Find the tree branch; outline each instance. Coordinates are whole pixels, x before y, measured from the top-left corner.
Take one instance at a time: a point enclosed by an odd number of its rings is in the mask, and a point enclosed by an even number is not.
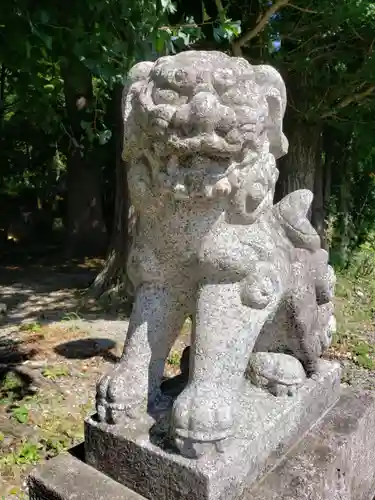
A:
[[[358,102],[364,99],[373,93],[374,93],[375,89],[375,84],[370,86],[365,90],[361,92],[348,96],[338,103],[336,107],[332,110],[322,115],[322,119],[328,118],[334,116],[337,112],[339,110],[346,107],[351,104],[357,102]]]
[[[299,6],[289,3],[288,2],[288,7],[290,7],[302,12],[306,13],[315,14],[319,14],[319,12],[317,11],[312,10],[307,8],[303,8]]]
[[[273,4],[264,14],[260,19],[257,25],[251,30],[244,34],[237,40],[232,44],[232,51],[234,56],[238,57],[242,57],[242,52],[241,48],[252,39],[256,37],[266,26],[271,17],[280,9],[288,4],[290,0],[276,0]]]
[[[223,23],[225,22],[225,10],[224,8],[221,0],[215,0],[216,5],[218,12],[220,21]]]
[[[2,62],[1,66],[0,85],[0,128],[2,129],[4,124],[5,110],[5,96],[6,74],[6,68],[4,64]]]

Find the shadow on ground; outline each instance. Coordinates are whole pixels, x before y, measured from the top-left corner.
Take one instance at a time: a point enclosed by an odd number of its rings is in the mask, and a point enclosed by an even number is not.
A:
[[[15,258],[12,263],[9,256],[5,260],[0,258],[0,303],[5,303],[7,310],[7,315],[0,320],[0,328],[8,325],[16,325],[30,321],[37,321],[43,324],[64,320],[83,319],[89,321],[101,318],[109,321],[118,319],[118,308],[110,311],[97,301],[85,299],[84,293],[93,281],[103,264],[103,259],[65,259],[59,258],[55,255],[44,257],[28,259],[23,254],[21,258]],[[124,306],[123,316],[129,312],[129,307]]]
[[[29,350],[25,349],[22,342],[9,339],[0,339],[0,401],[6,400],[11,392],[13,401],[18,401],[29,395],[33,395],[36,391],[34,374],[24,367],[24,363],[33,358],[36,353],[36,350]],[[9,375],[13,375],[13,378],[9,378]]]
[[[113,363],[117,362],[120,358],[110,351],[116,347],[116,342],[112,340],[104,338],[84,338],[66,342],[59,345],[54,348],[55,352],[59,355],[69,359],[74,359],[85,360],[94,357],[101,356],[106,361]]]
[[[87,301],[84,293],[101,268],[103,261],[99,259],[64,259],[54,255],[29,258],[23,254],[21,259],[17,254],[12,261],[9,254],[5,260],[0,257],[0,302],[6,306],[6,313],[0,312],[0,391],[5,392],[15,374],[18,386],[14,388],[20,399],[48,382],[44,376],[41,361],[53,366],[64,358],[68,361],[83,360],[102,360],[111,363],[118,361],[116,342],[124,342],[127,324],[125,312],[121,318],[119,312],[106,310],[96,301]]]

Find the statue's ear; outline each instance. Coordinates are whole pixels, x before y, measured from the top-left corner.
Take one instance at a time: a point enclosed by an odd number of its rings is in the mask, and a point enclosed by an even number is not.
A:
[[[284,113],[282,109],[282,100],[280,93],[277,89],[271,89],[266,95],[268,105],[269,113],[267,120],[267,133],[270,144],[270,152],[275,156],[276,160],[288,153],[289,144],[287,139],[282,130]]]
[[[154,63],[147,61],[138,63],[131,68],[127,76],[122,95],[122,111],[124,127],[124,139],[122,157],[124,161],[128,161],[131,156],[131,152],[132,148],[131,139],[129,140],[132,134],[132,118],[131,118],[133,106],[133,97],[131,89],[133,84],[147,80]]]
[[[286,88],[283,80],[280,74],[273,67],[265,65],[253,66],[254,71],[255,81],[262,89],[266,97],[268,105],[268,115],[266,121],[267,134],[270,142],[270,151],[277,159],[285,155],[288,151],[288,141],[284,134],[282,129],[287,100],[286,93]]]
[[[147,80],[151,70],[154,65],[154,63],[148,61],[144,61],[136,64],[132,67],[127,75],[123,90],[122,99],[122,108],[124,116],[124,120],[126,120],[126,115],[128,111],[126,108],[128,95],[131,85],[135,83],[135,82]]]

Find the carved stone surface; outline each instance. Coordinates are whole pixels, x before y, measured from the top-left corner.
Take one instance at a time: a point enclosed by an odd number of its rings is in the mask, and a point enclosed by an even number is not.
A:
[[[308,377],[319,377],[319,358],[329,341],[332,319],[332,270],[328,265],[328,255],[320,246],[320,238],[306,217],[313,195],[307,190],[296,191],[273,205],[275,184],[278,176],[275,160],[287,152],[288,143],[282,132],[282,121],[286,104],[286,88],[279,73],[270,66],[253,66],[243,59],[230,57],[222,53],[191,51],[134,66],[124,99],[125,158],[129,165],[128,180],[136,221],[128,271],[136,291],[135,301],[122,357],[117,366],[99,382],[97,393],[97,408],[99,420],[120,425],[145,419],[146,413],[156,418],[172,408],[170,423],[172,435],[181,453],[187,457],[197,457],[210,447],[221,451],[228,439],[240,435],[237,416],[241,411],[240,402],[251,388],[245,374],[251,351],[285,351],[299,360]],[[188,384],[175,401],[160,391],[165,361],[187,315],[192,315],[194,327]],[[247,403],[251,406],[259,404],[254,394]]]
[[[276,396],[287,395],[293,396],[296,391],[306,380],[306,375],[302,364],[295,358],[289,355],[281,353],[255,352],[251,355],[247,370],[248,377],[255,386],[264,388]]]
[[[362,392],[357,389],[346,389],[342,394],[338,402],[277,465],[259,482],[245,489],[235,500],[373,500],[375,493],[375,399],[373,392]],[[87,500],[179,500],[194,500],[195,493],[203,483],[198,474],[187,495],[173,494],[178,485],[188,484],[189,478],[188,474],[174,475],[166,465],[164,469],[155,468],[157,475],[142,475],[142,470],[132,468],[133,474],[131,478],[136,484],[136,489],[142,487],[144,491],[148,488],[147,496],[139,495],[105,475],[68,454],[62,454],[46,462],[35,471],[28,480],[30,500],[70,500],[74,499]],[[131,459],[132,455],[118,454],[114,465],[119,470],[126,459]],[[104,449],[109,448],[106,438],[107,434],[103,431],[102,440],[98,439],[98,443],[104,443]],[[203,489],[203,495],[199,496],[199,500],[207,498],[207,489]],[[153,460],[148,460],[143,464],[153,466]],[[133,457],[135,468],[137,465],[137,457]],[[109,431],[110,441],[114,435]],[[143,447],[143,451],[146,456],[147,448]],[[118,451],[124,450],[119,444]]]
[[[198,458],[187,458],[178,453],[168,432],[168,419],[160,421],[152,427],[144,420],[129,420],[115,425],[99,422],[95,419],[88,419],[85,424],[85,456],[88,464],[150,500],[238,500],[243,498],[244,491],[249,488],[266,472],[275,465],[289,449],[299,441],[314,424],[339,399],[340,381],[340,370],[339,365],[322,360],[320,373],[316,380],[308,379],[294,396],[276,397],[247,383],[238,396],[235,415],[236,436],[225,441],[225,453],[219,453],[208,444],[204,455]]]

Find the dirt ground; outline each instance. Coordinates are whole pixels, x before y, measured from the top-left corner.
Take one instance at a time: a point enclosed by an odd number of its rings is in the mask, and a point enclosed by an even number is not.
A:
[[[27,498],[25,480],[29,471],[38,463],[81,441],[83,437],[83,419],[94,410],[95,386],[98,380],[120,356],[128,324],[127,314],[123,311],[106,312],[95,302],[82,299],[83,292],[95,276],[101,262],[85,261],[61,265],[5,266],[0,268],[0,303],[7,305],[7,314],[0,316],[0,499]],[[166,369],[166,376],[178,373],[180,353],[188,341],[188,324],[171,353]]]
[[[6,316],[0,312],[0,499],[27,499],[25,478],[35,465],[83,440],[83,419],[94,411],[95,386],[98,378],[119,358],[128,325],[127,313],[121,310],[105,312],[97,303],[83,300],[83,292],[95,276],[100,266],[100,261],[87,260],[56,264],[43,262],[32,264],[0,266],[0,302],[7,306]],[[374,324],[368,322],[355,324],[355,329],[361,331],[362,336],[341,335],[327,356],[341,360],[344,370],[343,381],[356,387],[375,388],[373,364]],[[182,349],[189,341],[189,325],[186,324],[168,360],[166,375],[170,376],[178,372],[179,358]],[[338,299],[338,307],[342,325],[350,314],[349,299]]]

